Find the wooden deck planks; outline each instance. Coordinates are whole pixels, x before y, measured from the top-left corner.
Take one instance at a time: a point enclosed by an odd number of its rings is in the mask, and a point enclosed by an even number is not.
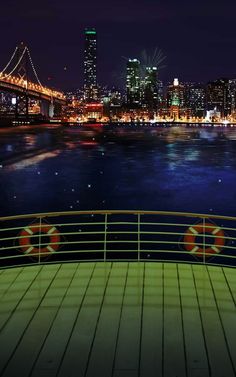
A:
[[[179,282],[181,301],[184,336],[186,355],[186,370],[188,376],[199,377],[205,377],[209,376],[208,360],[207,358],[203,332],[200,312],[196,293],[191,265],[181,265],[177,265],[178,270]]]
[[[236,375],[236,308],[234,302],[233,302],[231,293],[228,288],[222,269],[217,267],[208,268],[209,276],[218,309],[219,314],[226,342],[229,355],[231,359],[232,367]]]
[[[91,262],[29,267],[25,268],[5,270],[0,274],[0,318],[2,325],[0,336],[0,377],[15,377],[18,370],[23,377],[95,377],[99,376],[110,377],[236,377],[235,369],[236,363],[236,309],[235,304],[236,286],[235,269],[166,263],[141,263],[135,262],[95,263]]]
[[[234,301],[235,306],[236,304],[236,282],[235,273],[235,269],[227,268],[223,268],[223,272],[225,276],[226,281],[229,288],[229,289]]]
[[[36,361],[32,373],[32,377],[52,377],[56,375],[60,367],[61,362],[75,323],[85,292],[87,286],[92,272],[94,268],[94,264],[79,264],[74,276],[62,301],[55,319]]]
[[[163,292],[164,296],[164,302],[163,307],[164,311],[163,326],[163,338],[164,342],[163,347],[164,354],[163,355],[163,374],[166,376],[171,376],[186,377],[186,360],[183,331],[182,318],[181,306],[178,282],[177,268],[176,264],[169,264],[163,264],[164,270]]]
[[[41,266],[34,267],[36,268],[26,270],[22,270],[14,276],[12,273],[13,269],[12,268],[8,283],[6,283],[6,279],[3,279],[3,284],[5,283],[4,291],[1,298],[0,303],[0,331],[4,328],[5,324],[18,306],[22,300],[24,300],[26,293],[28,289],[32,284],[32,283],[39,273],[42,268]],[[3,278],[7,277],[4,273]]]
[[[89,377],[97,376],[110,377],[112,373],[116,347],[116,341],[118,333],[121,311],[123,302],[124,292],[126,285],[128,270],[128,263],[113,263],[112,268],[107,287],[105,296],[97,326],[96,332],[89,360],[86,376]]]
[[[162,376],[163,362],[163,354],[162,350],[163,346],[163,264],[147,263],[145,267],[144,292],[143,307],[142,332],[141,345],[140,370],[140,377],[147,377],[145,376],[153,377]]]
[[[235,376],[231,363],[226,344],[223,330],[217,306],[210,282],[207,268],[204,266],[193,266],[193,272],[196,285],[197,293],[200,305],[202,320],[206,342],[206,346],[209,359],[210,369],[211,375],[215,377],[231,377]]]
[[[109,274],[110,274],[110,268],[111,264],[109,262],[105,265],[102,263],[98,263],[94,270],[85,293],[79,313],[77,318],[62,361],[58,375],[59,376],[68,376],[72,377],[74,376],[79,377],[85,374],[95,331],[96,331],[97,321],[100,311]]]
[[[57,271],[56,276],[53,270],[54,277],[51,281],[46,289],[40,302],[35,301],[34,304],[38,305],[36,310],[35,305],[32,312],[32,303],[30,299],[28,305],[20,310],[20,314],[26,314],[26,318],[31,312],[32,316],[29,319],[22,338],[20,338],[17,348],[9,361],[4,373],[5,377],[14,375],[15,367],[17,365],[21,371],[22,375],[25,376],[29,375],[29,374],[40,349],[42,343],[47,335],[48,330],[51,324],[53,323],[57,309],[65,291],[71,278],[71,273],[68,273],[66,269],[67,265],[62,265]],[[17,323],[21,319],[25,322],[25,317],[17,318]],[[22,355],[27,355],[27,363],[22,356]],[[60,289],[60,292],[57,290]]]
[[[118,337],[113,376],[115,377],[138,376],[139,367],[140,345],[141,325],[141,321],[143,298],[143,286],[144,264],[142,263],[135,262],[129,264],[128,274],[125,291]]]
[[[14,306],[13,296],[11,299],[12,304],[15,308],[14,312],[9,311],[8,318],[9,318],[1,332],[0,337],[1,350],[0,365],[0,374],[7,367],[8,363],[17,351],[19,343],[24,334],[42,299],[46,291],[52,282],[61,265],[56,265],[51,268],[38,266],[31,268],[25,268],[21,274],[22,282],[26,282],[24,296],[19,302],[18,296]],[[15,285],[16,292],[18,292],[18,281]],[[20,289],[20,294],[22,297],[22,293]],[[24,357],[21,356],[24,363]]]
[[[1,277],[0,296],[0,301],[3,296],[4,296],[16,279],[21,272],[22,270],[22,268],[13,268],[9,270],[8,269],[4,270],[0,270]]]

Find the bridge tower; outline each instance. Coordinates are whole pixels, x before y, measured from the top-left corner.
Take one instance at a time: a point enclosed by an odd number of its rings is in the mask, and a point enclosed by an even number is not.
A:
[[[24,90],[21,95],[16,96],[15,115],[16,119],[18,119],[20,115],[21,116],[22,116],[28,120],[29,114],[29,101],[28,92],[29,70],[29,56],[27,53],[27,48],[23,41],[21,42],[17,50],[16,59],[18,62],[16,69],[14,72],[14,75],[24,82]]]

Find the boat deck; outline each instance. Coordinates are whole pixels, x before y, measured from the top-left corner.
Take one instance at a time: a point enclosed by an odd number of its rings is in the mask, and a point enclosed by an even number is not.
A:
[[[235,269],[218,267],[171,263],[105,262],[89,262],[13,268],[0,271],[0,377],[28,376],[37,377],[83,377],[159,377],[236,377],[236,278]]]

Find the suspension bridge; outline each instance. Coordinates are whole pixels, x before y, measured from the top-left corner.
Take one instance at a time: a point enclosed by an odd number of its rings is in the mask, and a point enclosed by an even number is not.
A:
[[[65,104],[65,97],[63,92],[42,85],[35,67],[32,60],[29,48],[22,42],[15,49],[9,61],[0,73],[0,91],[9,92],[15,95],[15,118],[21,117],[28,118],[29,114],[29,99],[34,99],[39,101],[40,107],[40,114],[48,118],[53,116],[56,107],[60,109],[63,104]]]

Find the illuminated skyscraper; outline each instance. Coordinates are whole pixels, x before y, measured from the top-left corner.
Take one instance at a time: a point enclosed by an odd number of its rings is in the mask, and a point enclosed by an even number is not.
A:
[[[144,106],[151,110],[155,110],[157,107],[158,98],[157,77],[157,67],[146,67],[145,74],[145,76],[143,86],[143,101],[142,101]]]
[[[175,78],[172,85],[169,85],[167,91],[167,103],[168,107],[170,110],[170,114],[173,118],[174,119],[179,119],[180,113],[180,108],[183,108],[184,104],[184,86],[180,84],[178,79],[176,78]]]
[[[140,64],[139,60],[135,59],[130,59],[127,63],[126,87],[127,105],[132,108],[133,107],[137,107],[139,106],[141,101],[140,82]]]
[[[173,104],[176,105],[176,101],[178,101],[178,106],[181,108],[185,107],[184,106],[184,86],[181,84],[180,84],[178,79],[176,77],[173,82],[173,84],[169,85],[167,89],[167,105],[169,109]]]
[[[187,105],[191,110],[193,116],[204,117],[206,112],[206,92],[205,88],[203,84],[194,84],[188,87],[188,95],[186,99]]]
[[[97,88],[97,34],[94,28],[85,29],[85,40],[84,63],[84,94],[86,102],[91,102],[96,101],[98,97]]]
[[[219,112],[220,112],[222,117],[225,117],[231,113],[232,105],[231,85],[231,81],[228,79],[223,78],[210,82],[208,82],[206,90],[207,100],[207,110],[213,110],[213,109]]]

